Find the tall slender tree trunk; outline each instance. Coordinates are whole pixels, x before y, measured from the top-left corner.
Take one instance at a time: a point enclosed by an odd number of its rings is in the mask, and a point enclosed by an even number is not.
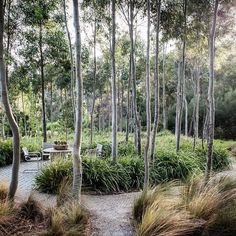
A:
[[[72,106],[73,112],[74,124],[76,119],[75,110],[75,96],[74,91],[75,75],[74,66],[73,51],[71,39],[70,32],[68,26],[67,18],[66,7],[66,0],[63,0],[63,5],[64,19],[67,35],[69,47],[70,62],[71,68],[71,92]]]
[[[73,151],[73,185],[72,190],[74,198],[79,202],[80,202],[81,189],[82,185],[82,163],[80,151],[81,151],[82,128],[82,118],[83,96],[83,83],[81,69],[81,35],[80,31],[79,12],[79,1],[77,0],[73,0],[74,19],[75,37],[75,56],[76,78],[76,91],[77,96],[76,101],[76,118],[75,133]]]
[[[120,80],[120,86],[119,91],[121,91],[117,94],[120,94],[119,103],[119,131],[122,132],[123,126],[123,94],[124,90],[122,77]]]
[[[68,111],[67,106],[64,106],[64,110],[63,108],[65,115],[64,113],[65,123],[65,128],[66,142],[68,139],[68,122],[67,115]],[[64,98],[64,104],[66,104],[67,100],[67,90],[65,87],[65,91],[64,95],[65,93]]]
[[[163,102],[162,100],[163,104],[162,103],[163,107],[163,129],[167,129],[167,122],[166,107],[166,88],[165,73],[165,52],[166,54],[165,49],[165,44],[163,44],[163,68],[162,83],[162,94]]]
[[[131,81],[131,57],[130,55],[129,70],[129,78],[128,82],[127,95],[127,105],[126,120],[126,137],[125,139],[127,144],[129,139],[130,125],[130,97]]]
[[[185,136],[188,136],[188,105],[186,95],[186,84],[185,65],[185,59],[186,43],[186,39],[187,15],[187,0],[183,0],[183,4],[184,20],[184,27],[183,44],[182,61],[183,65],[182,63],[183,68],[182,72],[183,82],[183,105],[185,112]]]
[[[5,136],[7,136],[5,135],[5,114],[2,115],[2,138],[5,139]],[[1,87],[0,87],[1,88]],[[1,90],[1,89],[0,90]]]
[[[186,87],[185,78],[185,61],[186,41],[186,31],[187,21],[186,17],[187,13],[187,0],[183,0],[183,4],[184,22],[183,43],[182,54],[182,64],[179,64],[179,66],[183,66],[182,67],[178,74],[179,79],[178,80],[178,84],[179,90],[177,90],[177,96],[176,115],[176,127],[175,131],[176,139],[176,152],[178,152],[180,148],[180,144],[181,126],[182,118],[183,108],[185,100],[185,91]]]
[[[117,101],[116,97],[117,93],[116,88],[116,75],[115,58],[116,34],[116,5],[115,7],[116,1],[114,0],[112,0],[112,34],[111,51],[111,55],[112,75],[112,161],[115,162],[116,162],[117,156]]]
[[[205,173],[205,177],[206,181],[209,179],[212,168],[213,156],[213,147],[214,135],[215,115],[215,111],[214,90],[214,72],[215,52],[215,38],[216,22],[218,7],[218,0],[215,0],[214,5],[214,9],[213,20],[209,36],[209,72],[210,78],[209,76],[208,95],[208,104],[207,102],[208,108],[208,119],[207,128],[208,132],[207,139],[207,164]]]
[[[197,141],[199,137],[199,111],[200,95],[200,73],[199,68],[197,68],[196,75],[196,84],[195,101],[196,99],[195,104],[195,110],[194,115],[195,113],[194,122],[194,152],[196,149]]]
[[[187,138],[188,134],[188,104],[187,99],[185,94],[184,102],[185,114],[185,135]]]
[[[23,121],[24,131],[24,135],[27,136],[27,129],[26,120],[25,111],[24,96],[23,92],[21,92],[22,105],[23,115]]]
[[[42,128],[43,138],[43,142],[47,142],[47,138],[46,121],[46,117],[45,100],[45,86],[44,69],[44,61],[42,45],[42,22],[40,22],[39,33],[39,41],[40,59],[40,63],[41,81],[41,89],[42,95],[41,99],[42,107]]]
[[[10,15],[11,11],[11,6],[12,0],[8,0],[7,9],[8,7],[7,22],[7,33],[6,54],[7,59],[5,67],[6,69],[6,80],[8,85],[8,67],[10,56],[11,52],[10,54],[11,37],[12,35],[10,27],[11,13]]]
[[[151,127],[151,115],[150,96],[150,0],[147,0],[147,14],[148,18],[147,25],[147,43],[146,62],[146,120],[147,118],[146,127],[146,141],[144,149],[144,158],[145,168],[144,185],[144,189],[147,189],[149,185],[149,161],[148,154],[150,141]]]
[[[4,10],[3,1],[0,1],[0,70],[1,90],[2,100],[6,115],[10,125],[13,135],[13,158],[12,171],[12,175],[10,184],[8,192],[8,198],[12,200],[13,200],[17,189],[18,183],[18,177],[20,161],[20,138],[19,129],[14,117],[9,101],[6,77],[6,71],[4,57],[4,45],[3,41],[4,33]]]
[[[118,74],[117,83],[117,98],[118,102],[117,100],[118,104],[117,110],[118,114],[116,115],[118,115],[117,119],[118,119],[117,127],[120,132],[121,113],[119,112],[121,112],[121,108],[120,93],[120,77]]]
[[[158,129],[159,117],[159,61],[158,63],[159,55],[159,32],[160,18],[161,0],[156,0],[156,2],[158,10],[157,14],[156,33],[156,40],[155,59],[155,66],[154,83],[155,89],[155,105],[154,122],[153,126],[151,143],[150,152],[150,157],[152,161],[154,158],[155,147],[157,130]]]
[[[182,104],[182,75],[181,77],[182,71],[182,67],[181,62],[177,62],[177,77],[178,81],[177,88],[177,94],[176,111],[175,129],[176,143],[176,152],[178,152],[180,147],[180,140],[181,126],[181,122]]]
[[[51,78],[50,87],[50,122],[54,121],[53,120],[52,118],[53,118],[52,114],[53,114],[52,110],[53,112],[53,82]]]
[[[93,47],[94,55],[94,61],[93,78],[93,92],[92,107],[90,117],[90,144],[94,143],[93,142],[94,130],[94,111],[96,99],[96,93],[95,95],[96,85],[96,80],[97,66],[96,49],[97,27],[97,21],[95,16],[94,31],[94,49]]]
[[[135,123],[135,133],[136,139],[135,137],[136,148],[139,155],[141,155],[141,126],[138,112],[137,107],[137,101],[136,82],[135,64],[135,60],[134,53],[135,55],[134,44],[134,26],[133,28],[134,20],[134,4],[131,0],[130,2],[130,18],[129,29],[131,48],[130,58],[131,62],[131,74],[132,88],[133,108],[133,112]]]

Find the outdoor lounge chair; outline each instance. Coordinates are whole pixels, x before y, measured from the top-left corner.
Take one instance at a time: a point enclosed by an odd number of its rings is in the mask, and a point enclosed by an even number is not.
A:
[[[24,158],[25,161],[30,162],[37,161],[37,169],[35,168],[26,169],[22,172],[25,173],[38,172],[38,171],[40,167],[40,162],[38,162],[42,159],[41,157],[41,153],[39,152],[29,152],[27,148],[25,147],[23,147],[22,150],[23,150]]]
[[[89,149],[86,151],[86,155],[90,156],[91,157],[102,157],[103,151],[103,145],[101,144],[97,144],[97,147],[94,149]]]

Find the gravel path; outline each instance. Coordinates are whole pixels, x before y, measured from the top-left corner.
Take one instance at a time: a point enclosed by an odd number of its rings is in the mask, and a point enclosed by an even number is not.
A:
[[[130,220],[131,213],[134,200],[138,195],[137,191],[132,193],[128,193],[113,195],[82,195],[82,204],[88,209],[91,214],[91,223],[92,227],[90,236],[130,236],[134,235],[134,230],[131,225]],[[45,194],[37,192],[32,190],[34,185],[34,177],[38,173],[34,171],[38,169],[38,166],[36,162],[22,162],[20,166],[19,177],[19,183],[18,190],[16,196],[16,201],[20,202],[27,199],[30,194],[34,195],[35,199],[42,203],[44,207],[52,207],[56,205],[56,199],[55,195]],[[0,168],[0,181],[3,181],[9,184],[11,176],[11,165],[6,167]],[[47,162],[40,163],[40,167],[43,165],[49,163]]]
[[[129,193],[114,195],[103,195],[99,196],[95,195],[82,195],[82,202],[90,211],[92,215],[91,221],[92,225],[92,229],[91,236],[130,236],[134,235],[134,230],[130,224],[130,220],[132,209],[132,207],[134,200],[138,195],[138,193]]]
[[[92,227],[90,236],[130,236],[134,235],[134,230],[131,225],[130,220],[131,215],[132,207],[134,200],[139,194],[138,192],[131,192],[133,193],[128,193],[113,195],[82,195],[82,204],[90,211],[91,215],[91,223]],[[34,194],[35,198],[41,202],[45,207],[52,207],[56,205],[56,199],[55,195],[46,194],[40,193],[36,191],[32,191],[34,183],[34,176],[38,173],[31,171],[38,168],[37,163],[33,162],[23,162],[20,167],[19,178],[19,185],[18,190],[16,196],[16,201],[21,201],[26,199],[32,193]],[[4,181],[9,183],[11,176],[11,166],[6,166],[8,167],[0,168],[0,181]],[[236,178],[236,162],[234,161],[232,169],[224,172],[218,173],[218,176],[227,175],[231,176]],[[40,164],[43,165],[48,162],[44,162]]]

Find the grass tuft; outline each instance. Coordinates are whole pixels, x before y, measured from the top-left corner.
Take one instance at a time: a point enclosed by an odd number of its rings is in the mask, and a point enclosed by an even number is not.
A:
[[[44,210],[40,203],[36,200],[34,198],[32,194],[31,194],[26,202],[21,203],[19,207],[20,208],[19,211],[20,216],[26,219],[29,219],[35,221],[42,221],[44,218]]]
[[[8,188],[7,184],[4,182],[0,182],[0,201],[3,200],[5,200],[7,198]]]
[[[162,191],[162,188],[158,187],[143,193],[136,201],[134,205],[134,218],[137,224],[138,235],[143,236],[166,235],[164,236],[190,235],[194,236],[199,235],[219,236],[222,235],[236,235],[236,184],[228,177],[214,177],[205,185],[203,185],[203,180],[199,178],[192,179],[183,187],[179,186],[180,194],[173,195],[173,191]]]

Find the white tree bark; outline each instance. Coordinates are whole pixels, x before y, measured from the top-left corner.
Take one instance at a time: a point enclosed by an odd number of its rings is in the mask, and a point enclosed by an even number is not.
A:
[[[132,1],[130,1],[130,16],[129,29],[131,48],[130,54],[131,66],[131,75],[132,87],[132,91],[133,105],[132,103],[133,108],[133,112],[135,128],[135,142],[137,151],[140,156],[141,154],[141,126],[138,112],[137,107],[137,101],[136,82],[135,62],[135,51],[134,32],[134,2]]]
[[[147,189],[149,185],[149,161],[148,154],[150,142],[151,126],[151,115],[150,96],[150,0],[147,0],[147,15],[148,19],[147,24],[147,44],[146,63],[146,120],[147,118],[146,125],[146,141],[144,149],[144,154],[145,170],[144,185],[144,189]]]
[[[76,116],[75,133],[73,151],[73,183],[72,192],[75,199],[79,202],[80,202],[81,191],[82,183],[82,162],[80,152],[81,148],[82,130],[82,117],[83,95],[83,82],[81,72],[81,36],[80,32],[79,11],[79,1],[77,0],[73,0],[74,19],[75,37],[75,56],[76,78],[76,89],[77,93],[76,104]]]
[[[111,50],[111,54],[112,74],[112,161],[115,162],[116,162],[117,156],[117,101],[116,80],[116,76],[115,57],[115,51],[116,37],[115,39],[116,33],[116,11],[115,0],[112,0],[112,35]]]
[[[167,121],[166,106],[166,88],[165,73],[165,45],[163,45],[163,67],[162,82],[162,90],[163,88],[162,92],[163,104],[162,102],[163,108],[163,129],[167,129]]]
[[[73,50],[72,45],[70,32],[68,26],[67,18],[66,7],[66,0],[63,0],[63,6],[64,18],[66,29],[67,35],[69,46],[70,61],[71,67],[71,92],[72,106],[73,110],[74,124],[76,119],[75,114],[75,97],[74,88],[75,78],[74,67]]]
[[[178,152],[180,147],[180,143],[181,125],[181,118],[183,102],[182,103],[183,97],[183,89],[182,72],[182,64],[181,62],[177,62],[177,78],[178,82],[177,87],[177,93],[176,110],[176,114],[175,127],[176,145],[176,152]]]
[[[12,200],[13,200],[17,189],[18,183],[18,177],[20,162],[20,138],[19,129],[14,117],[9,101],[8,95],[8,91],[6,77],[6,73],[4,57],[4,47],[3,43],[4,31],[4,10],[3,1],[0,1],[0,73],[1,89],[2,101],[5,111],[8,120],[13,134],[13,158],[12,171],[12,175],[10,184],[8,192],[8,198]]]
[[[155,70],[154,79],[155,93],[154,98],[155,96],[155,105],[154,122],[153,126],[151,143],[150,152],[150,159],[153,160],[154,158],[155,147],[156,141],[156,136],[158,127],[159,119],[159,77],[159,65],[158,61],[159,57],[159,32],[160,18],[161,0],[156,0],[157,9],[157,14],[156,33],[156,39],[155,58]]]
[[[207,102],[208,108],[208,120],[207,127],[208,131],[207,140],[207,164],[205,173],[205,177],[206,181],[209,179],[212,168],[213,156],[213,147],[214,135],[215,115],[215,111],[214,90],[214,80],[215,78],[214,73],[215,53],[215,37],[216,23],[218,7],[218,0],[215,0],[214,5],[214,9],[213,20],[209,36],[209,72],[210,78],[209,76],[208,93],[208,104]]]
[[[200,95],[200,70],[198,67],[196,70],[195,92],[195,105],[194,122],[194,151],[196,151],[197,141],[199,137],[199,111]]]

